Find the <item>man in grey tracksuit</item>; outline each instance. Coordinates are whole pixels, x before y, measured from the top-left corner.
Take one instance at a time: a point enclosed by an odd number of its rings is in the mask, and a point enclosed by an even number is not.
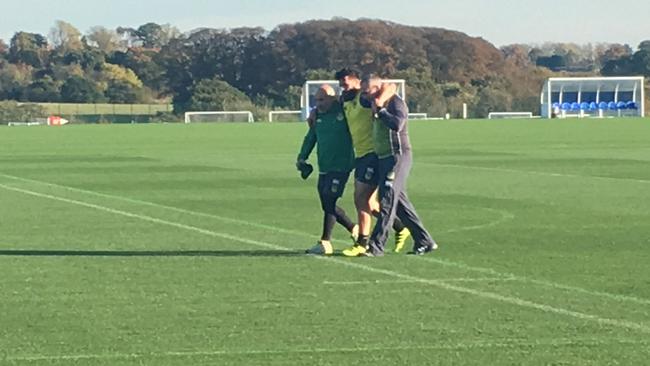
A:
[[[378,174],[379,178],[379,188],[380,214],[370,239],[366,255],[371,256],[380,256],[384,255],[384,249],[396,215],[411,232],[414,242],[413,254],[422,255],[437,249],[437,245],[429,233],[424,227],[406,193],[407,180],[412,164],[412,151],[407,129],[408,113],[408,108],[403,100],[399,96],[395,95],[384,104],[380,101],[381,105],[374,104],[375,118],[373,125],[373,141],[375,151],[379,158]],[[375,95],[381,86],[381,79],[372,76],[365,81],[368,94]]]

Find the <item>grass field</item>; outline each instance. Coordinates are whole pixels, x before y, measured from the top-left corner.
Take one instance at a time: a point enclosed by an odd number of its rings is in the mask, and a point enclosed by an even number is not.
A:
[[[426,258],[392,254],[382,258],[310,258],[299,253],[314,243],[322,222],[313,181],[301,182],[293,165],[305,126],[297,124],[74,126],[59,128],[0,128],[0,365],[644,365],[650,358],[650,120],[551,121],[519,121],[415,122],[411,125],[415,162],[409,183],[409,194],[442,249]],[[352,214],[351,185],[347,188],[343,205]],[[337,248],[347,246],[346,234],[337,228]]]

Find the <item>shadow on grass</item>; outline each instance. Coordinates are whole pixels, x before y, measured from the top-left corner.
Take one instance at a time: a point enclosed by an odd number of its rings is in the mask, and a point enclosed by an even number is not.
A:
[[[100,257],[282,257],[305,256],[304,251],[264,250],[158,250],[154,251],[120,250],[0,250],[0,257]]]

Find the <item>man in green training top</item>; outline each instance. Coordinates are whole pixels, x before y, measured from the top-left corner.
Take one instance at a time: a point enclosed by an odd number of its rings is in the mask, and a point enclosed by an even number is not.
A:
[[[412,165],[412,154],[408,131],[408,108],[403,100],[397,95],[387,100],[375,99],[373,103],[374,119],[372,136],[373,140],[374,150],[379,159],[378,169],[379,184],[380,214],[367,247],[358,247],[357,255],[380,256],[384,255],[385,244],[391,227],[395,218],[399,217],[404,224],[409,228],[414,240],[413,254],[423,255],[437,249],[437,244],[424,226],[406,192],[407,181]],[[378,97],[380,93],[382,80],[374,75],[364,79],[364,87],[368,95]]]
[[[348,124],[356,157],[355,166],[355,191],[354,195],[355,205],[358,214],[359,230],[358,236],[353,246],[343,251],[345,256],[356,256],[360,254],[360,248],[364,248],[368,245],[372,222],[372,215],[378,215],[380,210],[379,203],[377,199],[378,175],[378,158],[374,150],[372,133],[373,129],[373,116],[372,103],[375,97],[370,98],[361,91],[361,79],[358,71],[349,68],[345,68],[336,73],[335,77],[339,82],[342,91],[341,100]],[[410,235],[410,231],[402,223],[398,217],[393,221],[393,228],[395,232],[395,252],[400,252]],[[396,89],[395,85],[388,85],[384,84],[382,90],[378,92],[377,98],[381,100],[387,100],[395,95]]]
[[[354,154],[347,122],[341,105],[336,102],[336,95],[334,89],[328,85],[324,85],[316,92],[316,102],[315,119],[309,123],[309,129],[304,139],[296,165],[299,170],[303,170],[313,149],[317,144],[317,156],[319,172],[318,191],[324,215],[321,239],[313,248],[306,251],[310,254],[330,255],[334,253],[331,241],[332,232],[336,222],[344,226],[352,235],[357,228],[342,209],[335,204],[342,195],[354,163]]]

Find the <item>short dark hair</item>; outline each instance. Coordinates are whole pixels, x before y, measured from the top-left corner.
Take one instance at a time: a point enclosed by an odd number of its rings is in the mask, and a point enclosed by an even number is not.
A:
[[[350,68],[344,68],[337,72],[336,71],[335,78],[336,80],[340,80],[346,77],[351,76],[360,79],[360,72],[354,69]]]
[[[382,79],[381,76],[375,73],[368,73],[370,74],[365,74],[362,79],[362,82],[370,82],[371,80],[375,80],[377,79],[381,80]]]

